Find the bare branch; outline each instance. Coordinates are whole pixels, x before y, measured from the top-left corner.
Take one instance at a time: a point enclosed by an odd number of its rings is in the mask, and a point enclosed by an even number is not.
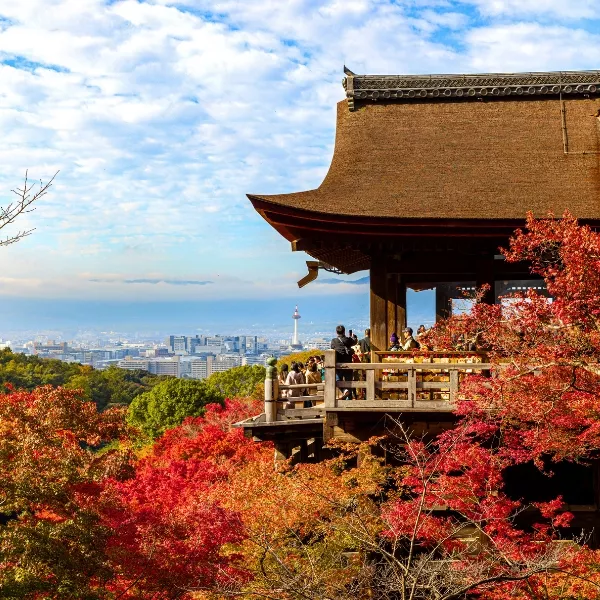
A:
[[[59,171],[56,172],[47,183],[39,182],[39,187],[36,191],[37,184],[30,183],[28,177],[28,172],[26,171],[24,182],[22,187],[11,190],[17,197],[17,200],[4,207],[0,207],[0,229],[13,224],[20,215],[34,211],[37,207],[32,205],[46,195],[52,186]],[[19,241],[32,233],[34,229],[20,231],[13,235],[0,240],[0,246],[7,246]]]

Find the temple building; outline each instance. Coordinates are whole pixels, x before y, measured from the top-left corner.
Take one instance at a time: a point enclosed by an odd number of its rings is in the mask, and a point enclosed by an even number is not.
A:
[[[407,290],[435,289],[437,318],[448,316],[462,289],[490,284],[483,301],[491,303],[514,288],[543,287],[543,281],[533,279],[526,264],[508,264],[501,253],[514,230],[524,224],[528,210],[538,217],[569,212],[591,227],[600,228],[600,71],[508,74],[389,76],[357,75],[346,69],[345,100],[338,103],[335,151],[330,168],[319,188],[290,194],[248,196],[258,213],[290,243],[293,251],[307,252],[309,273],[298,283],[302,287],[317,278],[320,269],[348,274],[370,270],[370,313],[372,350],[370,363],[337,363],[334,350],[325,351],[324,382],[309,386],[309,396],[288,397],[294,386],[278,385],[273,365],[267,368],[264,413],[237,424],[249,437],[275,442],[276,459],[319,460],[326,456],[328,439],[356,442],[389,433],[399,421],[413,434],[426,437],[455,426],[454,406],[462,378],[476,371],[489,376],[491,367],[484,352],[429,352],[425,355],[387,351],[389,336],[405,327]],[[568,509],[576,515],[572,526],[600,533],[600,462],[589,465],[555,464],[556,476],[550,480],[528,463],[504,474],[509,495],[534,501],[562,494]],[[600,548],[600,534],[593,533],[591,544]],[[352,381],[340,375],[353,371]],[[349,400],[350,388],[359,396]]]
[[[250,200],[260,215],[290,243],[293,251],[305,251],[313,260],[308,261],[309,274],[298,284],[303,285],[317,277],[319,268],[347,274],[370,269],[372,341],[375,349],[385,350],[391,332],[401,332],[406,323],[406,289],[436,288],[436,315],[446,317],[460,288],[489,284],[488,303],[518,284],[535,285],[525,265],[506,264],[498,247],[506,245],[511,232],[523,224],[527,210],[540,217],[552,212],[559,217],[567,209],[583,223],[600,226],[600,71],[503,74],[390,76],[357,75],[345,68],[344,88],[347,97],[337,105],[337,127],[334,156],[326,177],[317,189],[277,195],[248,194]]]

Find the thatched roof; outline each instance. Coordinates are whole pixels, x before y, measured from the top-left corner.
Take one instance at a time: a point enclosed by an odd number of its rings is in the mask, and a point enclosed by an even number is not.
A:
[[[279,195],[248,195],[255,205],[278,207],[293,211],[310,211],[329,215],[416,220],[521,220],[529,209],[541,217],[551,211],[559,215],[566,209],[582,219],[600,220],[600,71],[577,73],[548,73],[504,75],[400,76],[355,76],[349,72],[345,84],[348,99],[338,104],[335,151],[330,169],[322,184],[315,190]]]

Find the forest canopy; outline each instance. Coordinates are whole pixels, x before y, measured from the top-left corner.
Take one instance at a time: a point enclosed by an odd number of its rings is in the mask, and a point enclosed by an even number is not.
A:
[[[50,385],[82,390],[85,398],[96,403],[100,411],[111,405],[129,405],[136,396],[152,389],[164,377],[154,375],[142,370],[126,370],[111,366],[104,370],[97,370],[89,366],[52,359],[18,353],[13,353],[9,348],[0,350],[0,384],[10,384],[15,388],[31,391],[40,386]]]

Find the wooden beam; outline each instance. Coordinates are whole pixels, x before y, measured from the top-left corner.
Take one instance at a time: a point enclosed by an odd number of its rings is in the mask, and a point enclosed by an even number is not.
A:
[[[324,389],[324,405],[326,409],[330,409],[335,408],[337,402],[336,377],[336,359],[334,350],[325,350],[324,355],[325,382]]]

